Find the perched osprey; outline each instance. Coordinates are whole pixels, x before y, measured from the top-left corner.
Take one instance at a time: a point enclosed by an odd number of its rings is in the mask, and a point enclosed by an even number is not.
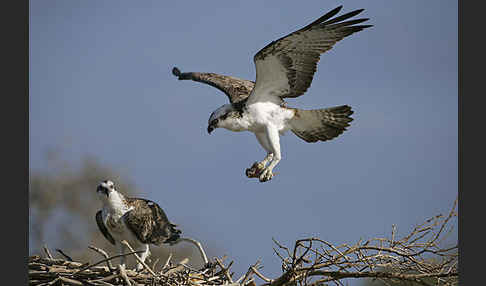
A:
[[[343,7],[339,6],[303,28],[277,40],[272,42],[258,52],[254,57],[254,61],[256,68],[256,82],[240,79],[233,77],[211,73],[188,72],[182,73],[178,68],[174,67],[172,72],[180,80],[192,80],[208,84],[221,90],[228,96],[230,103],[222,106],[213,112],[209,118],[207,132],[211,133],[215,128],[225,128],[232,131],[250,131],[254,133],[259,143],[267,152],[266,158],[259,162],[255,162],[246,172],[247,177],[258,177],[261,182],[269,181],[273,176],[272,171],[281,159],[279,136],[289,130],[307,142],[313,142],[330,140],[343,133],[353,119],[349,116],[353,113],[350,106],[344,105],[336,107],[308,110],[287,107],[284,98],[294,98],[303,95],[311,83],[321,54],[331,49],[335,43],[348,36],[373,25],[354,25],[369,20],[365,18],[344,21],[362,12],[364,8],[333,18]]]
[[[114,182],[107,180],[102,182],[97,188],[98,195],[103,204],[103,208],[96,213],[96,221],[99,228],[102,233],[107,240],[114,245],[119,244],[121,254],[125,252],[125,245],[119,243],[124,239],[137,250],[144,250],[140,258],[143,262],[150,255],[149,244],[160,245],[164,243],[173,244],[177,243],[180,238],[181,231],[175,228],[177,225],[170,223],[166,215],[159,205],[152,201],[139,198],[130,198],[126,197],[115,189]],[[138,263],[137,270],[143,269],[142,264]],[[125,257],[122,257],[122,265],[125,266]]]

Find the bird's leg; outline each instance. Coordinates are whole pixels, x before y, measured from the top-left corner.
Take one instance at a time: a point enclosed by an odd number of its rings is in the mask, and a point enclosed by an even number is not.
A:
[[[249,168],[245,171],[247,177],[252,178],[258,178],[268,162],[269,161],[273,158],[273,153],[269,152],[267,152],[267,154],[265,158],[260,162],[256,162]]]
[[[122,269],[125,269],[126,263],[126,256],[122,256],[120,259],[120,266],[124,268]],[[120,243],[119,244],[120,254],[125,254],[126,248],[126,246]]]
[[[269,161],[273,159],[273,154],[270,143],[267,136],[266,132],[256,132],[255,135],[259,143],[267,152],[267,154],[265,158],[260,162],[255,162],[250,168],[246,169],[246,176],[250,178],[259,178],[260,175],[263,170]]]
[[[271,152],[273,154],[272,159],[268,166],[263,169],[259,177],[259,182],[265,182],[271,180],[273,176],[273,168],[278,164],[281,159],[280,145],[279,141],[280,137],[279,136],[278,129],[271,125],[267,125],[265,129],[267,138],[267,142],[268,142],[270,146]]]
[[[144,251],[140,257],[141,261],[145,262],[146,258],[150,255],[149,244],[145,244],[143,249]],[[143,270],[144,267],[141,263],[137,263],[136,270],[139,271]]]

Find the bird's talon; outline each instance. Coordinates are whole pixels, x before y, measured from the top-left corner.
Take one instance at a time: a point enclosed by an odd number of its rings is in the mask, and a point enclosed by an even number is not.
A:
[[[262,163],[256,162],[251,166],[252,167],[246,169],[245,173],[247,177],[252,178],[257,178],[260,176],[261,172],[264,168],[264,166]]]
[[[265,169],[261,174],[259,177],[259,181],[261,182],[265,182],[271,180],[274,175],[269,169]]]

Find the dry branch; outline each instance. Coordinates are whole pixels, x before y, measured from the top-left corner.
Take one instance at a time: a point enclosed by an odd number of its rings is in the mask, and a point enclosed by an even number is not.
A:
[[[386,283],[390,282],[411,281],[424,285],[458,285],[458,246],[443,248],[438,244],[451,232],[451,219],[457,216],[457,198],[451,210],[447,216],[439,215],[427,220],[413,229],[410,233],[401,238],[397,238],[396,225],[392,226],[391,238],[375,238],[364,241],[360,240],[353,245],[343,244],[337,246],[327,241],[317,238],[308,238],[297,240],[292,251],[287,247],[274,240],[280,251],[274,249],[282,263],[283,275],[264,284],[275,286],[299,283],[303,285],[321,285],[331,282],[341,286],[341,280],[347,278],[368,278],[379,279]]]

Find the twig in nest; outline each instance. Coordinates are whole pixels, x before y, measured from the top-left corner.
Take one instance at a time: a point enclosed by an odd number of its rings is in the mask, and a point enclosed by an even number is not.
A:
[[[76,280],[71,279],[64,277],[60,276],[62,277],[59,277],[60,280],[66,284],[71,285],[76,285],[81,286],[85,285],[83,283]]]
[[[50,252],[46,244],[45,246],[44,244],[43,249],[49,259],[53,259],[53,257]]]
[[[67,260],[72,262],[73,260],[71,257],[66,254],[60,249],[56,249],[57,253],[58,252],[66,258]]]
[[[107,261],[117,258],[130,255],[134,255],[139,253],[143,253],[145,251],[136,251],[132,252],[116,255],[102,260],[92,264],[90,264],[75,272],[69,275],[73,276],[83,271],[100,264]],[[86,264],[88,264],[87,262]]]
[[[109,257],[108,255],[104,250],[91,245],[87,247],[88,248],[95,251],[103,256],[107,259],[109,259]],[[112,264],[111,261],[112,260],[107,260],[107,265],[110,270],[115,269]]]
[[[168,267],[169,264],[172,257],[172,253],[170,253],[168,257],[161,270],[162,271],[167,267]]]
[[[59,277],[55,279],[50,282],[45,284],[45,285],[50,286],[56,284],[60,279],[60,277]]]
[[[230,264],[226,269],[221,261],[221,260],[216,257],[215,258],[217,264],[218,264],[222,271],[225,276],[230,283],[233,283],[232,277],[230,275],[228,271],[229,267],[231,266],[232,262]]]
[[[153,268],[155,272],[155,268],[158,263],[160,259],[161,258],[156,258],[153,264],[152,265],[152,270]]]
[[[249,279],[254,272],[254,271],[260,262],[258,259],[255,264],[251,265],[245,275],[241,276],[236,282],[237,283],[241,283],[239,284],[244,285],[247,279]]]
[[[101,278],[94,280],[90,280],[90,282],[103,283],[111,280],[119,276],[118,274],[114,274]],[[112,284],[107,283],[110,285]]]
[[[122,266],[123,265],[118,265],[119,274],[121,278],[125,281],[126,284],[130,286],[132,285],[128,276],[127,275],[124,265]]]
[[[187,258],[185,258],[179,262],[177,266],[171,269],[167,270],[164,274],[166,275],[170,275],[170,274],[178,272],[184,269],[184,264],[188,262],[190,260]]]
[[[134,255],[138,262],[142,264],[154,277],[158,277],[158,275],[143,261],[141,259],[138,255],[134,253]],[[130,245],[126,240],[122,240],[121,243],[128,247],[132,252],[134,252],[133,248]]]

